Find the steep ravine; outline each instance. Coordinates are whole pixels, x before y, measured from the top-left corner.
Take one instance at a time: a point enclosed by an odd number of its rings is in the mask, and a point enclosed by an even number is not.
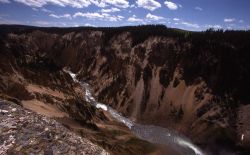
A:
[[[248,53],[249,49],[247,45],[239,45],[230,42],[232,38],[228,39],[229,43],[218,42],[213,38],[209,38],[202,43],[190,40],[180,41],[178,39],[169,37],[149,37],[142,43],[132,46],[132,37],[130,33],[122,33],[117,36],[114,36],[106,46],[91,59],[93,63],[89,65],[87,69],[80,70],[81,78],[89,82],[93,87],[95,94],[99,101],[106,103],[119,111],[134,121],[146,124],[152,124],[173,129],[185,134],[205,149],[211,150],[216,154],[222,154],[240,149],[238,146],[243,146],[247,149],[248,147],[245,142],[249,140],[248,130],[246,130],[247,122],[240,124],[237,119],[239,111],[239,104],[243,106],[249,103],[248,95],[244,92],[249,89],[249,65],[244,62],[250,58]],[[126,46],[126,50],[123,50],[122,46]],[[201,43],[205,47],[199,47]],[[243,131],[241,126],[246,129]]]
[[[21,72],[25,79],[35,78],[36,69],[41,67],[49,69],[46,74],[56,70],[60,70],[64,67],[70,68],[73,72],[78,74],[77,78],[90,84],[98,101],[107,104],[135,122],[160,126],[182,133],[204,149],[215,154],[222,154],[226,152],[243,153],[249,149],[249,123],[246,117],[246,112],[250,99],[247,92],[250,88],[250,67],[249,63],[250,35],[248,31],[223,31],[190,32],[166,28],[162,26],[150,26],[115,28],[67,28],[63,29],[57,28],[13,27],[1,27],[1,73],[5,75],[11,70]],[[17,97],[21,94],[12,94],[14,88],[7,87],[1,84],[1,92]],[[49,80],[35,80],[43,85]],[[19,81],[11,80],[19,83],[21,79],[17,77]],[[8,78],[3,75],[2,79]],[[59,81],[57,76],[54,80]]]
[[[69,71],[65,70],[65,72],[71,75],[72,79],[76,82],[80,84],[85,92],[85,98],[87,102],[88,102],[97,108],[108,112],[113,118],[127,126],[135,135],[141,139],[145,140],[152,143],[159,144],[163,145],[169,148],[175,152],[181,155],[187,155],[185,154],[194,155],[205,155],[205,153],[203,152],[189,140],[180,135],[176,132],[156,126],[150,125],[144,125],[138,124],[134,122],[123,116],[116,111],[110,107],[104,104],[99,102],[93,97],[91,88],[90,87],[87,83],[84,83],[80,81],[76,78],[76,74],[73,73]]]

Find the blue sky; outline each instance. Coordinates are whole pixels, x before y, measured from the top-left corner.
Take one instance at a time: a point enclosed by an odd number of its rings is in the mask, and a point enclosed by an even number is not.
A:
[[[198,31],[210,28],[237,29],[250,29],[250,0],[0,0],[0,24],[18,24],[40,26],[47,27],[51,26],[64,27],[91,26],[108,26],[110,27],[117,26],[151,24],[163,24],[169,27],[181,28],[182,29]]]

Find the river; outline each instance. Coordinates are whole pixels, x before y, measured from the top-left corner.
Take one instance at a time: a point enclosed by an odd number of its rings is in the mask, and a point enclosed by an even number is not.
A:
[[[78,81],[75,74],[69,71],[64,71],[70,74],[74,81],[79,83],[85,90],[85,97],[86,101],[90,103],[97,108],[106,111],[112,115],[117,121],[121,122],[125,125],[139,138],[147,141],[153,143],[158,144],[165,145],[168,147],[170,147],[181,155],[205,155],[205,154],[200,148],[195,145],[187,138],[173,131],[158,126],[150,125],[142,125],[134,122],[118,113],[117,111],[110,107],[104,104],[99,102],[93,97],[90,85],[86,83]]]

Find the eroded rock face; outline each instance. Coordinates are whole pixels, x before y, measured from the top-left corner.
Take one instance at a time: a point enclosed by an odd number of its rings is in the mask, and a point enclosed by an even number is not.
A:
[[[79,78],[89,81],[94,89],[99,101],[110,105],[127,116],[136,121],[148,124],[153,124],[175,129],[189,136],[196,142],[209,147],[214,145],[218,145],[227,146],[234,148],[239,141],[241,133],[237,133],[237,119],[238,112],[237,107],[241,104],[248,104],[250,101],[245,91],[249,89],[249,66],[245,63],[240,63],[250,59],[247,44],[241,45],[234,41],[234,39],[229,37],[227,41],[223,41],[217,40],[213,37],[206,40],[201,39],[200,41],[189,39],[181,41],[174,37],[162,36],[149,37],[143,42],[133,46],[133,35],[129,33],[120,33],[112,39],[104,46],[100,52],[93,57],[91,65],[85,65],[89,68],[80,70],[80,74]],[[117,48],[126,45],[127,49]],[[246,83],[242,83],[243,78]],[[122,40],[126,37],[126,41]]]
[[[39,95],[32,95],[30,84],[37,84],[48,87],[43,89],[55,89],[60,90],[67,96],[63,99],[59,92],[53,92],[53,98],[59,102],[57,106],[71,113],[77,112],[68,109],[60,103],[69,103],[64,101],[72,96],[77,97],[72,92],[73,87],[69,85],[70,81],[61,71],[63,67],[70,68],[73,72],[78,73],[78,78],[91,84],[98,100],[111,106],[132,119],[139,122],[158,125],[177,130],[183,133],[205,147],[225,141],[229,142],[230,147],[240,143],[242,128],[237,126],[240,120],[238,107],[249,104],[250,100],[247,92],[250,88],[249,44],[250,37],[249,32],[217,32],[191,33],[164,29],[161,34],[156,28],[140,27],[139,28],[97,29],[55,29],[19,28],[7,29],[2,37],[0,54],[1,74],[0,92],[25,101],[39,98]],[[95,115],[91,110],[85,115],[80,114],[76,118]],[[143,30],[147,30],[150,35],[146,35]]]
[[[0,97],[6,100],[22,105],[24,108],[58,121],[68,128],[81,136],[102,147],[113,154],[131,155],[134,154],[162,154],[160,149],[152,144],[137,138],[123,125],[117,122],[109,116],[101,111],[96,109],[84,100],[85,91],[79,84],[75,83],[69,75],[63,71],[63,66],[76,72],[80,69],[84,69],[85,65],[93,62],[86,55],[87,51],[95,51],[101,48],[93,45],[98,44],[98,38],[101,39],[102,32],[98,31],[89,31],[71,32],[63,34],[57,33],[50,33],[38,30],[32,31],[28,35],[24,33],[19,33],[11,30],[11,33],[1,33],[0,48],[1,46],[0,55]],[[81,53],[83,49],[86,53]]]
[[[1,100],[0,103],[0,142],[0,154],[73,154],[106,155],[110,154],[102,148],[94,144],[85,138],[83,138],[70,131],[55,120],[46,117],[24,109],[20,106],[10,102]]]

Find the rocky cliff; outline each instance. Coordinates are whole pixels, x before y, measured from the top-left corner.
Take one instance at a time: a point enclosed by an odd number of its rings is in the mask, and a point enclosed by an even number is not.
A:
[[[10,102],[0,100],[0,118],[1,116],[0,125],[0,132],[1,136],[0,143],[0,154],[73,154],[77,154],[102,155],[106,155],[110,154],[100,147],[92,143],[85,138],[83,138],[70,131],[59,123],[52,119],[50,119],[44,116],[38,115],[35,113],[24,109],[20,106]]]
[[[194,140],[197,144],[215,153],[222,148],[230,151],[243,152],[249,148],[250,135],[247,110],[250,99],[248,93],[250,86],[250,52],[250,31],[217,31],[209,30],[205,32],[191,32],[174,29],[169,29],[162,26],[152,26],[109,28],[42,28],[19,26],[1,26],[0,59],[0,68],[1,76],[0,91],[3,96],[10,96],[20,100],[25,107],[41,112],[41,106],[46,101],[46,109],[54,109],[47,115],[58,116],[72,115],[76,119],[80,119],[87,124],[93,127],[93,119],[105,119],[102,114],[96,114],[95,109],[77,104],[80,99],[77,93],[78,88],[71,85],[73,83],[69,77],[62,72],[63,67],[69,68],[78,75],[78,79],[85,81],[91,84],[98,100],[111,106],[135,121],[147,124],[152,124],[177,130]],[[47,95],[52,96],[53,101],[46,98]],[[45,101],[40,103],[39,99]]]

